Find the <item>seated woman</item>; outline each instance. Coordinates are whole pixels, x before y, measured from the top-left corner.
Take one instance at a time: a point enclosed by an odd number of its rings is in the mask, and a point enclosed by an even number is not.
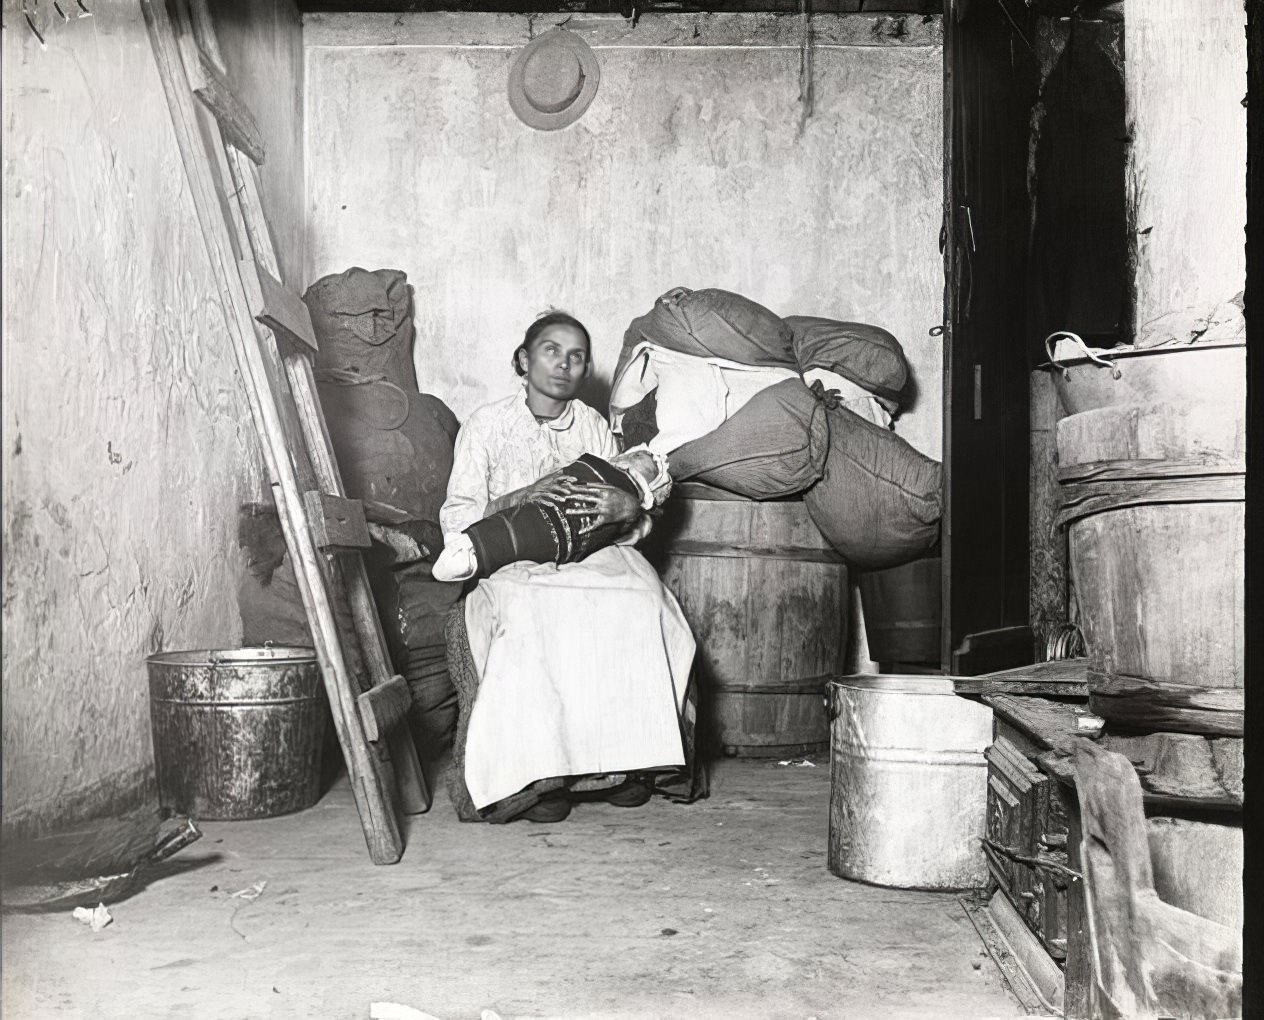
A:
[[[627,535],[627,528],[618,522],[598,526],[596,519],[586,508],[544,495],[491,514],[445,542],[443,551],[433,566],[433,578],[445,582],[487,577],[509,563],[520,560],[563,563],[577,561]],[[671,489],[666,457],[643,448],[625,451],[608,461],[587,453],[555,473],[573,482],[605,482],[637,498],[642,511],[661,504]],[[633,533],[639,539],[641,533],[634,529]]]
[[[688,683],[696,645],[676,601],[644,558],[629,545],[616,543],[595,551],[578,563],[513,561],[479,583],[465,599],[464,622],[478,687],[466,724],[463,779],[474,809],[496,818],[498,803],[543,785],[554,790],[548,798],[531,804],[524,817],[556,822],[570,813],[569,785],[593,786],[591,776],[646,775],[684,768],[694,725]],[[630,532],[641,517],[641,499],[610,482],[577,481],[558,470],[588,454],[609,462],[618,456],[617,442],[603,418],[574,397],[592,367],[588,331],[573,317],[555,311],[534,321],[513,356],[513,367],[524,382],[520,392],[475,410],[458,433],[447,499],[439,515],[447,546],[455,546],[462,533],[489,514],[542,497],[585,519],[585,533],[613,526]],[[632,780],[609,799],[628,804],[643,802],[649,786]]]

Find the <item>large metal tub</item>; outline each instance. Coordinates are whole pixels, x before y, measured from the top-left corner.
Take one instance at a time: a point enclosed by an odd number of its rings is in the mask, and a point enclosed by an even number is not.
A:
[[[314,804],[320,795],[321,756],[328,717],[328,706],[315,653],[311,648],[266,647],[225,650],[199,650],[162,653],[148,658],[151,722],[160,806],[201,819],[234,820],[269,817],[301,810]]]
[[[984,753],[992,738],[992,710],[954,694],[951,679],[941,676],[857,675],[829,683],[832,722],[831,783],[828,866],[835,875],[884,886],[937,890],[979,888],[987,883],[987,865],[980,841],[986,830],[987,765]]]

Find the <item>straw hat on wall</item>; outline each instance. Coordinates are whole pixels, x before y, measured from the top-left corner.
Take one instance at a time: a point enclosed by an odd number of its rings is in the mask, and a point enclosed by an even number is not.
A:
[[[518,117],[529,126],[541,130],[555,130],[571,124],[582,115],[595,97],[600,79],[600,68],[595,54],[579,35],[557,27],[534,39],[518,53],[510,72],[508,87],[510,105]]]

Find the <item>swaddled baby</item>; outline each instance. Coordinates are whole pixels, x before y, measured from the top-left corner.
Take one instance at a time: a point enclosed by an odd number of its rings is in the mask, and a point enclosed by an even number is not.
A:
[[[577,561],[619,539],[627,529],[623,524],[609,524],[585,531],[593,515],[567,515],[566,501],[547,494],[492,514],[465,529],[461,534],[445,536],[445,548],[432,567],[433,577],[441,581],[456,581],[489,576],[508,563],[521,560],[564,563]],[[587,453],[557,472],[579,483],[608,483],[638,498],[645,511],[663,502],[670,490],[671,482],[666,457],[639,446],[607,460]]]

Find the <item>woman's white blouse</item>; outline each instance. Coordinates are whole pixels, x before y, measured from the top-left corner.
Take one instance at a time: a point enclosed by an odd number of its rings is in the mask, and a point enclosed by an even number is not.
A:
[[[572,400],[559,418],[539,424],[526,404],[525,386],[517,394],[483,406],[471,414],[458,433],[446,499],[440,512],[440,525],[445,535],[458,533],[484,517],[487,505],[494,499],[532,483],[585,453],[608,459],[618,454],[617,442],[606,421],[595,410],[580,401]]]

